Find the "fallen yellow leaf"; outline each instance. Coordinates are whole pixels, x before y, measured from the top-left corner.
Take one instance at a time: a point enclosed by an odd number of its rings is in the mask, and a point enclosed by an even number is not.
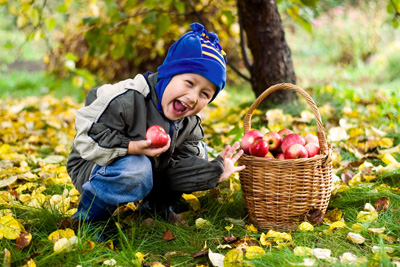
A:
[[[379,234],[384,233],[384,232],[386,228],[384,227],[380,227],[382,228],[368,228],[368,232],[374,233],[375,234]]]
[[[198,218],[197,220],[196,218],[195,224],[197,229],[202,229],[207,228],[212,224],[209,221],[202,218]]]
[[[195,195],[191,194],[183,194],[182,196],[185,200],[192,208],[195,212],[196,211],[200,210],[201,206],[199,201],[197,197]]]
[[[3,264],[6,266],[10,266],[11,260],[11,253],[8,249],[4,248],[4,255]]]
[[[64,230],[63,229],[57,230],[53,232],[48,236],[48,240],[52,241],[54,243],[58,241],[59,239],[64,238],[70,238],[74,236],[75,236],[74,230],[68,228]]]
[[[243,260],[243,252],[242,250],[237,248],[238,249],[233,249],[229,251],[228,252],[225,256],[223,260],[223,266],[226,267],[232,266],[230,267],[236,266],[242,262]]]
[[[22,230],[21,225],[16,219],[10,216],[5,216],[0,219],[0,239],[4,238],[13,240],[17,238],[20,234]]]
[[[332,223],[329,228],[329,229],[334,230],[340,228],[345,228],[346,226],[346,224],[345,223],[341,221],[337,221],[337,222]]]
[[[388,165],[392,163],[398,163],[396,159],[390,154],[384,154],[382,158],[380,159],[387,165]]]
[[[251,225],[246,225],[245,228],[248,232],[256,234],[258,233],[257,227],[256,229],[253,224],[249,224]]]
[[[301,231],[312,231],[314,230],[314,226],[308,222],[303,222],[298,226],[298,230]]]
[[[352,253],[348,252],[345,252],[340,258],[340,262],[343,264],[353,264],[357,263],[358,259],[358,257]]]
[[[210,250],[212,249],[209,249],[208,254],[208,256],[210,260],[214,267],[215,266],[220,267],[224,267],[224,260],[225,256],[219,253],[215,253]],[[243,252],[242,253],[243,255]]]
[[[331,251],[330,249],[314,248],[313,250],[312,248],[312,253],[316,258],[321,259],[329,259],[331,256]]]
[[[78,238],[75,236],[71,236],[73,237],[67,238],[65,237],[58,240],[54,243],[54,251],[55,253],[68,252],[72,251],[73,248],[77,246],[78,242]]]
[[[366,239],[359,234],[354,233],[350,232],[349,232],[347,236],[347,240],[348,239],[354,243],[356,244],[360,244],[364,243]]]
[[[382,249],[381,247],[377,246],[373,246],[371,249],[374,254],[377,253],[381,252],[383,248],[383,250],[384,252],[390,254],[396,251],[396,249],[392,247],[384,246]]]
[[[234,225],[232,223],[231,226],[225,226],[225,228],[228,232],[233,229]]]
[[[253,259],[258,258],[265,254],[265,253],[264,249],[258,246],[249,246],[246,250],[245,257],[249,259]]]
[[[36,263],[32,260],[34,259],[30,259],[26,264],[21,267],[36,267]]]
[[[357,221],[360,222],[373,222],[377,220],[378,218],[378,214],[375,210],[375,212],[367,211],[360,211],[357,216]]]
[[[339,221],[342,219],[342,215],[343,215],[341,210],[337,208],[335,208],[335,209],[327,211],[324,217],[324,221],[330,224],[334,222]]]

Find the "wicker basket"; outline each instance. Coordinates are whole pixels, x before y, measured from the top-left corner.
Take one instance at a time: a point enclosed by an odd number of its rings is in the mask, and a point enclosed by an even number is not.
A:
[[[244,133],[250,131],[252,113],[267,96],[277,90],[294,90],[304,97],[311,108],[315,116],[320,147],[320,153],[312,158],[280,160],[276,159],[267,159],[244,154],[237,163],[247,166],[239,174],[243,197],[249,216],[250,222],[256,227],[262,230],[274,229],[280,231],[294,230],[300,222],[304,221],[310,210],[317,209],[325,214],[331,195],[332,181],[332,149],[326,140],[324,130],[319,112],[312,98],[301,88],[289,83],[282,83],[270,87],[259,96],[250,107],[244,118]]]

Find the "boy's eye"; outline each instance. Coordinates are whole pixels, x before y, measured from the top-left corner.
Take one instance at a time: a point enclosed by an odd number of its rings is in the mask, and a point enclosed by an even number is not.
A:
[[[195,85],[194,84],[192,81],[188,80],[186,80],[186,83],[191,86]]]
[[[207,92],[203,92],[203,94],[206,98],[210,98],[209,93]]]

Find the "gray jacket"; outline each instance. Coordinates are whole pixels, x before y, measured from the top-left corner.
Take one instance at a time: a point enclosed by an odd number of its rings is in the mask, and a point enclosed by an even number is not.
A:
[[[83,184],[88,181],[95,164],[104,166],[109,164],[119,157],[127,155],[129,140],[145,140],[145,134],[148,127],[157,124],[162,126],[170,136],[171,140],[170,148],[159,157],[155,158],[150,157],[153,168],[153,176],[161,177],[165,182],[166,178],[170,190],[187,193],[215,188],[224,169],[222,158],[218,157],[212,161],[205,160],[205,150],[201,144],[204,134],[200,124],[201,120],[199,116],[192,116],[176,121],[169,121],[157,108],[158,99],[155,89],[157,81],[156,74],[144,75],[139,74],[133,79],[128,79],[112,85],[107,84],[92,90],[87,94],[85,106],[77,110],[75,116],[76,135],[74,139],[73,146],[67,162],[67,170],[76,188],[81,192]]]

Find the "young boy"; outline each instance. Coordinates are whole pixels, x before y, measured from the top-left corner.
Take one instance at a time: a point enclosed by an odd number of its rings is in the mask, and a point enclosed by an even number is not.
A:
[[[207,32],[201,24],[192,23],[192,30],[181,37],[169,50],[164,62],[158,69],[158,73],[146,73],[113,85],[106,84],[89,92],[86,98],[85,107],[77,110],[75,123],[76,133],[72,150],[67,163],[67,170],[75,186],[82,193],[77,213],[72,218],[94,221],[107,220],[117,207],[126,203],[145,199],[150,208],[165,208],[177,201],[182,194],[214,188],[236,171],[241,171],[245,166],[233,166],[243,153],[242,149],[234,154],[239,145],[237,141],[232,147],[228,145],[216,159],[208,161],[203,139],[203,132],[198,114],[207,104],[214,100],[218,93],[226,86],[226,66],[224,54],[216,34]],[[160,148],[152,148],[151,141],[145,138],[146,130],[153,125],[161,125],[170,136],[168,144]]]

